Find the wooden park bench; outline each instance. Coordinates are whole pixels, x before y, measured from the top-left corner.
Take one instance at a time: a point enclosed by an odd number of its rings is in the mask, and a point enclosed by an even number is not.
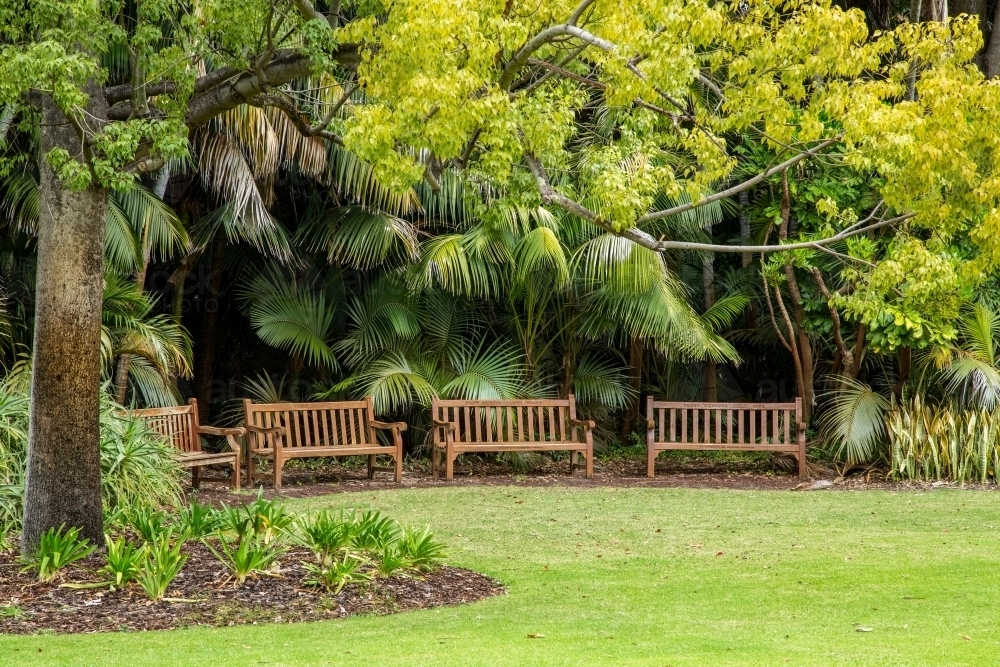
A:
[[[281,487],[282,466],[292,458],[368,455],[368,478],[373,478],[376,471],[394,472],[396,482],[401,482],[403,455],[402,433],[408,427],[403,422],[388,423],[375,420],[372,399],[369,397],[361,401],[342,402],[288,403],[256,404],[248,399],[244,399],[245,427],[248,433],[248,485],[254,486],[254,460],[271,460],[273,467],[272,478],[275,489]],[[393,457],[394,468],[376,468],[376,457],[381,454]],[[391,444],[380,444],[376,434],[378,430],[388,430],[391,435]]]
[[[647,402],[647,475],[653,478],[655,458],[660,452],[670,450],[734,450],[780,452],[796,455],[800,479],[806,477],[805,432],[807,427],[798,419],[802,413],[801,399],[797,397],[794,403],[693,403],[656,401],[650,396]]]
[[[197,399],[191,398],[187,405],[182,406],[133,410],[129,414],[143,420],[149,428],[167,439],[177,450],[174,459],[183,467],[192,469],[192,485],[195,489],[199,488],[201,481],[221,481],[228,482],[236,489],[240,488],[241,447],[234,438],[246,435],[243,428],[218,428],[199,425]],[[214,452],[203,450],[201,442],[201,435],[225,436],[228,451]],[[200,470],[203,466],[229,463],[233,472],[230,477],[203,477]]]
[[[593,420],[577,420],[575,401],[572,395],[567,399],[523,400],[432,400],[433,437],[432,460],[432,472],[435,477],[443,471],[446,480],[453,480],[454,459],[460,454],[468,452],[525,452],[570,451],[570,475],[583,466],[587,478],[593,477]],[[585,464],[576,463],[577,453],[584,456]]]

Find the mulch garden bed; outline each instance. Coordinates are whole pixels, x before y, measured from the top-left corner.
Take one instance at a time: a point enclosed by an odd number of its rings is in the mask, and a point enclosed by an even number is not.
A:
[[[181,573],[173,580],[165,601],[151,602],[136,583],[114,593],[106,588],[79,590],[62,585],[100,581],[97,571],[104,563],[97,553],[67,568],[60,579],[50,584],[39,583],[30,571],[23,573],[13,554],[0,554],[0,634],[67,633],[155,630],[194,626],[224,626],[265,623],[285,623],[340,618],[360,614],[384,615],[403,611],[466,603],[505,593],[503,585],[484,575],[460,568],[444,566],[418,577],[399,576],[346,587],[340,594],[327,593],[325,589],[303,586],[305,571],[300,562],[312,560],[311,552],[293,548],[280,558],[280,569],[275,576],[260,576],[236,586],[222,565],[202,543],[188,542],[182,550],[190,556]]]

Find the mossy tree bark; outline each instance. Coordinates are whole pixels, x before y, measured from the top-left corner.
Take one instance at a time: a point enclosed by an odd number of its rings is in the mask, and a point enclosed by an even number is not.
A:
[[[97,186],[77,191],[65,189],[43,157],[54,148],[65,148],[72,156],[80,153],[81,142],[77,129],[47,95],[39,101],[42,110],[37,281],[29,435],[24,504],[24,521],[21,546],[24,553],[36,552],[41,535],[51,527],[75,526],[81,529],[81,535],[100,545],[103,541],[100,453],[99,396],[101,381],[100,347],[103,282],[103,251],[108,192]],[[105,118],[106,107],[96,86],[92,86],[91,101],[87,109],[92,118]]]

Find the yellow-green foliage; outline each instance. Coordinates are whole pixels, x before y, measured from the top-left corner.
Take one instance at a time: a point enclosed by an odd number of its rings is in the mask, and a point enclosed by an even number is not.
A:
[[[930,407],[917,398],[908,404],[891,411],[886,420],[891,443],[891,475],[901,479],[922,481],[948,479],[960,482],[973,481],[983,483],[997,480],[1000,473],[1000,419],[993,411],[981,410],[960,411],[949,406]]]

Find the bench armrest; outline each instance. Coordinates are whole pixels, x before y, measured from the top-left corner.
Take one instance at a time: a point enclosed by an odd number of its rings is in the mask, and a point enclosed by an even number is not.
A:
[[[457,426],[454,422],[437,420],[438,419],[431,419],[435,427],[441,427],[445,428],[449,430],[457,430]]]
[[[198,432],[203,434],[221,436],[235,436],[240,437],[246,435],[246,429],[241,427],[231,428],[222,428],[206,426],[198,426]]]
[[[370,420],[370,424],[373,428],[387,430],[397,429],[401,432],[407,430],[407,424],[403,422],[383,422],[374,420]]]
[[[589,420],[569,419],[570,425],[580,427],[591,429],[595,428],[596,424],[594,420]]]
[[[262,427],[258,426],[248,425],[244,428],[249,432],[265,434],[271,433],[282,434],[287,434],[287,429],[282,426]]]

